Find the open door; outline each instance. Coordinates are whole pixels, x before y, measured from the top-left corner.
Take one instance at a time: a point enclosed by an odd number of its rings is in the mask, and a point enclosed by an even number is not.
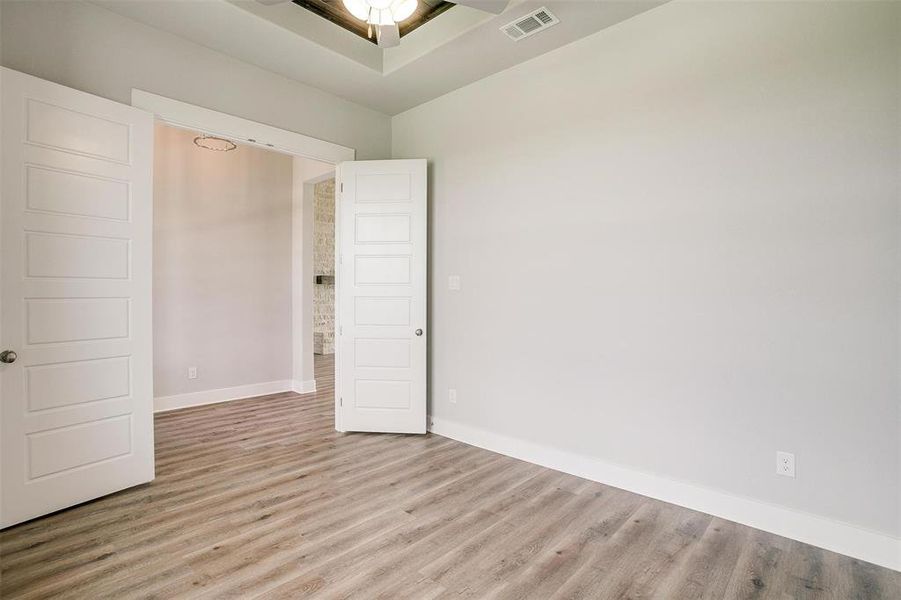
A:
[[[4,527],[153,479],[151,287],[153,117],[149,113],[4,68],[0,74],[0,131],[2,135],[2,183],[0,187],[0,288],[0,526]]]
[[[341,163],[337,169],[336,264],[337,341],[336,346],[336,430],[361,432],[426,433],[427,278],[427,232],[426,159],[412,160],[358,161]]]

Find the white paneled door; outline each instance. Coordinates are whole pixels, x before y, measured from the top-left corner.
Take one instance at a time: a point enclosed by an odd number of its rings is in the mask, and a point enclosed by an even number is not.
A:
[[[153,479],[151,290],[152,196],[152,114],[3,68],[0,78],[2,165],[0,188],[0,288],[0,479],[0,526],[4,527]]]
[[[346,161],[338,166],[338,208],[336,222],[337,250],[337,345],[336,430],[347,431],[426,433],[426,391],[427,311],[426,278],[427,239],[426,160]]]

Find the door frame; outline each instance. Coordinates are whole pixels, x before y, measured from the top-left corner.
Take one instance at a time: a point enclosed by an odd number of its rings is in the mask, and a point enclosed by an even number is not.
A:
[[[310,159],[336,166],[333,176],[337,177],[337,165],[342,162],[355,160],[356,153],[354,149],[316,138],[159,95],[133,87],[131,95],[131,106],[151,112],[158,123],[238,141],[242,143],[304,159]],[[302,323],[293,325],[292,344],[295,354],[292,358],[294,392],[307,393],[316,391],[313,357],[313,279],[312,264],[313,242],[312,235],[302,235],[310,228],[304,227],[302,232],[295,227],[292,234],[294,239],[293,248],[302,247],[299,265],[296,251],[292,252],[292,290],[300,290],[300,305],[302,309]],[[312,184],[325,176],[319,176],[300,182],[295,181],[293,202],[296,212],[299,202],[305,209],[312,198]],[[337,388],[336,384],[335,402],[336,416],[339,412]],[[336,361],[334,377],[338,380],[338,361]],[[310,215],[311,211],[305,210],[304,215]],[[155,408],[155,412],[166,410]]]
[[[154,114],[157,121],[172,126],[235,140],[262,148],[336,165],[341,162],[354,160],[356,153],[354,149],[305,135],[158,95],[138,89],[132,89],[132,106],[143,109]]]

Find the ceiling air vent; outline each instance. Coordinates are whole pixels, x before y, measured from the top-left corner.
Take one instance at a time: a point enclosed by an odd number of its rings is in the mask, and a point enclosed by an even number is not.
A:
[[[507,36],[514,40],[519,40],[539,32],[558,23],[559,19],[550,12],[545,6],[534,11],[507,24],[500,28]]]

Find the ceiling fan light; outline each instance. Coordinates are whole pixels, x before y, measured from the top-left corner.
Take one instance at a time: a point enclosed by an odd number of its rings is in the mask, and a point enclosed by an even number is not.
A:
[[[415,11],[418,5],[418,0],[395,0],[391,5],[391,12],[395,21],[400,22],[410,17]]]
[[[369,16],[370,6],[365,0],[342,0],[345,7],[353,16],[361,20],[367,20]]]
[[[392,4],[394,0],[362,0],[371,7],[376,10],[385,10],[389,8]]]

